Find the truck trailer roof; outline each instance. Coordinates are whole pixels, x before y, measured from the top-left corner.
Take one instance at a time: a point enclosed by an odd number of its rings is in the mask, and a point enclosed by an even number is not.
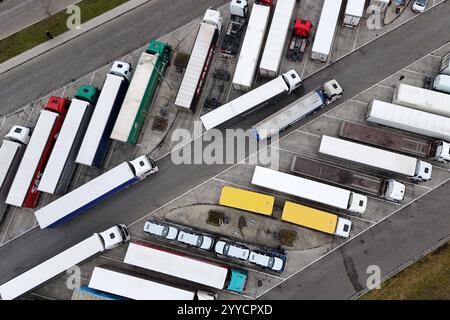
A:
[[[342,0],[325,0],[323,6],[312,49],[312,52],[328,55],[331,51],[333,41],[342,3]]]

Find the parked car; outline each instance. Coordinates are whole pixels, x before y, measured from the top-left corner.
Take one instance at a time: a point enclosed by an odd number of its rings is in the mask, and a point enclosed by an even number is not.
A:
[[[428,3],[428,0],[416,0],[413,2],[412,9],[413,11],[417,13],[423,13]]]
[[[178,235],[177,240],[182,243],[197,247],[201,249],[207,250],[211,249],[214,243],[214,241],[212,237],[208,236],[185,231],[180,231]]]
[[[242,246],[230,243],[223,241],[218,241],[215,246],[215,252],[221,255],[222,255],[242,260],[248,260],[249,254],[250,254],[250,250]]]
[[[256,264],[264,268],[270,269],[270,270],[278,272],[282,272],[284,269],[285,263],[285,259],[283,259],[279,256],[273,255],[269,255],[269,254],[257,251],[251,251],[249,257],[249,262]]]
[[[161,237],[168,240],[173,240],[177,239],[177,238],[179,231],[177,228],[166,223],[153,220],[147,220],[144,226],[144,232],[148,233],[148,234],[156,236]]]

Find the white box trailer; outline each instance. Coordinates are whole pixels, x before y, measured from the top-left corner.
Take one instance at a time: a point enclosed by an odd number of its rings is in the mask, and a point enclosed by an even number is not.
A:
[[[338,20],[342,4],[342,0],[324,0],[324,2],[319,22],[315,36],[313,45],[312,49],[311,60],[317,60],[323,62],[327,62],[332,49],[335,34]]]
[[[347,3],[344,15],[343,24],[343,26],[347,27],[354,28],[358,26],[363,16],[366,2],[366,0],[348,0]]]
[[[244,91],[250,91],[252,88],[255,74],[262,48],[270,15],[270,7],[267,6],[254,3],[251,13],[243,42],[232,83],[234,89]]]
[[[440,72],[438,73],[446,75],[450,75],[450,52],[448,52],[448,53],[444,55],[441,61]]]
[[[158,168],[152,159],[146,156],[142,156],[132,161],[123,163],[106,172],[94,179],[61,197],[35,212],[35,215],[41,229],[48,228],[54,228],[74,218],[120,191],[125,189],[146,178],[147,176],[157,172]]]
[[[280,70],[284,52],[295,7],[296,7],[296,0],[278,0],[276,6],[267,38],[260,64],[259,69],[261,76],[274,78],[274,77],[278,76]]]
[[[181,289],[160,283],[148,280],[138,277],[98,267],[95,267],[89,282],[89,288],[116,295],[122,297],[135,300],[194,300],[196,293],[191,291]]]
[[[292,175],[267,168],[256,166],[254,172],[252,180],[252,184],[261,187],[319,203],[333,207],[361,214],[365,212],[367,205],[367,197],[363,195],[344,189],[308,179]]]
[[[239,116],[264,105],[269,102],[275,100],[281,96],[290,94],[294,90],[302,85],[302,80],[296,71],[293,69],[286,73],[239,97],[204,115],[200,118],[206,130],[209,130],[217,127]]]
[[[76,158],[76,162],[83,165],[100,167],[102,164],[108,149],[111,134],[127,90],[132,70],[131,65],[127,63],[115,61],[111,70],[107,76],[100,94],[93,114]]]
[[[189,61],[187,66],[174,104],[182,110],[188,110],[193,111],[196,100],[200,95],[212,57],[219,36],[222,28],[223,18],[220,12],[216,10],[208,9],[206,12],[199,29]]]
[[[432,169],[431,164],[425,162],[409,156],[369,146],[345,140],[323,135],[319,150],[320,154],[366,166],[380,171],[392,173],[408,177],[417,181],[426,181],[431,179]]]
[[[450,118],[445,117],[426,112],[421,111],[377,100],[374,100],[369,104],[366,116],[366,120],[370,122],[395,128],[419,134],[426,136],[450,141]]]
[[[118,225],[108,229],[103,232],[94,234],[88,238],[47,260],[5,283],[0,286],[0,295],[3,300],[11,300],[19,297],[47,282],[72,267],[96,255],[125,243],[131,239],[125,225]]]
[[[38,191],[60,195],[65,193],[68,187],[74,172],[76,165],[75,160],[76,158],[94,109],[94,107],[88,102],[77,99],[72,99],[69,109],[62,127],[39,184]]]
[[[448,117],[450,116],[450,95],[418,87],[416,87],[404,84],[399,84],[394,93],[393,103],[404,106],[427,112]]]

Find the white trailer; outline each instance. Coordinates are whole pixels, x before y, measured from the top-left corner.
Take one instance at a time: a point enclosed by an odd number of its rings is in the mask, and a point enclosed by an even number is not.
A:
[[[448,52],[448,53],[444,55],[441,61],[440,72],[438,73],[446,75],[450,75],[450,52]]]
[[[54,228],[72,219],[122,190],[127,188],[144,179],[148,176],[158,171],[158,168],[153,160],[144,155],[132,161],[123,163],[117,166],[85,184],[61,197],[35,212],[35,215],[41,229],[48,228]]]
[[[255,3],[252,8],[246,32],[235,71],[232,83],[235,90],[249,91],[252,89],[255,74],[262,48],[270,15],[270,7],[268,6],[257,4]]]
[[[59,275],[74,266],[98,254],[116,247],[129,241],[130,237],[125,225],[117,225],[106,230],[100,233],[95,233],[90,237],[47,260],[14,278],[5,283],[0,286],[0,295],[3,300],[11,300],[19,297],[36,288]]]
[[[416,87],[404,84],[400,84],[395,90],[393,99],[392,103],[404,106],[431,113],[448,117],[450,116],[450,95],[418,87]]]
[[[216,10],[208,9],[206,12],[199,29],[189,61],[187,66],[174,104],[182,110],[188,110],[193,111],[195,103],[200,95],[212,57],[219,36],[222,28],[223,18],[220,12]]]
[[[254,172],[251,184],[264,188],[287,194],[337,208],[361,214],[365,212],[367,205],[367,197],[363,195],[344,189],[308,179],[292,175],[267,168],[256,166]]]
[[[278,0],[276,5],[268,35],[259,68],[260,75],[264,77],[269,77],[273,78],[278,76],[283,58],[286,42],[288,38],[289,30],[296,5],[296,0]]]
[[[112,130],[118,115],[127,90],[132,70],[131,65],[127,63],[115,61],[111,70],[107,76],[86,132],[76,159],[76,163],[88,166],[94,166],[99,167],[101,166],[107,151]]]
[[[252,129],[258,141],[262,141],[269,138],[273,135],[277,134],[292,125],[309,115],[318,111],[326,105],[342,97],[343,90],[336,80],[330,80],[321,87],[307,94],[296,101],[253,126]]]
[[[344,15],[343,24],[343,26],[353,28],[359,27],[358,26],[363,16],[366,2],[366,0],[348,0],[347,3]]]
[[[332,49],[335,34],[338,20],[342,4],[342,0],[325,0],[323,6],[312,49],[311,60],[317,60],[323,62],[327,62]]]
[[[397,105],[377,100],[374,100],[369,104],[366,116],[366,120],[370,122],[395,128],[415,133],[426,136],[450,141],[450,120],[449,118]]]
[[[247,93],[206,114],[200,118],[204,126],[207,130],[217,127],[231,120],[240,115],[243,115],[250,111],[263,106],[269,102],[275,100],[281,96],[290,94],[293,91],[302,85],[302,80],[296,71],[293,69],[286,73]]]
[[[89,288],[126,298],[136,300],[194,300],[197,296],[196,292],[178,288],[138,277],[119,272],[98,267],[95,267],[89,282]]]
[[[7,135],[6,135],[0,148],[0,224],[8,207],[5,201],[22,158],[26,147],[30,139],[31,134],[31,130],[28,128],[20,126],[14,126]]]
[[[93,112],[94,107],[88,102],[77,99],[72,99],[69,109],[62,127],[39,184],[38,191],[60,195],[65,193],[68,187],[76,166],[75,160],[77,155]]]
[[[416,158],[393,152],[353,142],[324,135],[322,138],[319,150],[320,154],[351,162],[373,168],[380,171],[392,173],[408,177],[416,181],[426,181],[431,179],[432,169],[432,165]]]

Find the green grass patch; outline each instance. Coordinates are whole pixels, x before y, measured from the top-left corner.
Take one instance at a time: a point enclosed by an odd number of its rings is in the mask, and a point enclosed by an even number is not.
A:
[[[363,300],[450,300],[450,242],[449,242],[432,253],[426,256],[390,279],[384,282],[380,290],[373,290],[360,298]]]
[[[47,18],[0,41],[0,63],[1,63],[42,43],[48,41],[46,33],[48,31],[55,37],[69,30],[68,29],[66,23],[67,20],[70,15],[64,10]],[[83,0],[77,4],[81,10],[81,19],[83,23],[92,19],[130,0]]]

